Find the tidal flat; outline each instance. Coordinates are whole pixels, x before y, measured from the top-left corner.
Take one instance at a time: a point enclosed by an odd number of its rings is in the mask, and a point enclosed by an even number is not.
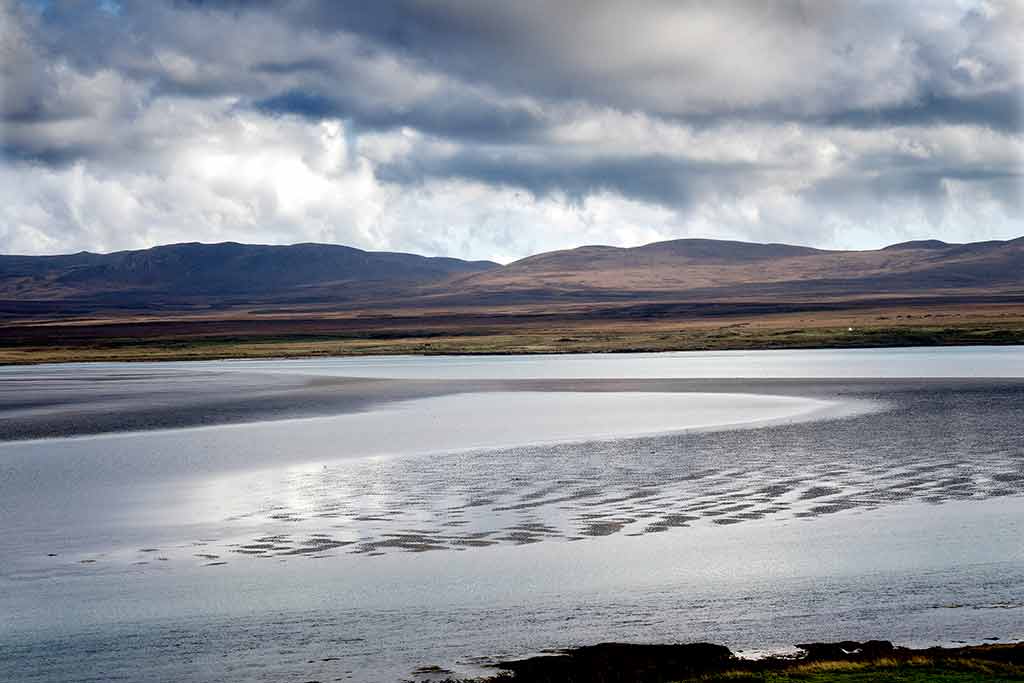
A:
[[[486,675],[497,660],[610,640],[644,642],[714,641],[740,652],[807,641],[879,638],[917,646],[1024,639],[1024,431],[1024,348],[999,348],[695,353],[560,357],[334,359],[243,362],[58,365],[0,369],[0,502],[5,530],[0,546],[0,632],[0,678],[31,681],[104,680],[397,680],[434,666],[460,676]]]

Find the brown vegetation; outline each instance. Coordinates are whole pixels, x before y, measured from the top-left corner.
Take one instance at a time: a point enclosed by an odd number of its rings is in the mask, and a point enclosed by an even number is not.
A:
[[[237,312],[227,315],[142,316],[22,322],[0,325],[0,363],[14,363],[89,360],[140,360],[388,354],[553,353],[788,348],[914,346],[961,344],[1024,344],[1024,303],[993,304],[874,302],[869,306],[852,305],[825,310],[808,303],[809,310],[772,311],[768,307],[751,312],[743,307],[718,306],[713,310],[637,305],[593,307],[569,306],[551,311],[534,309],[412,310],[389,312],[319,312],[315,311]]]
[[[799,247],[683,239],[630,249],[591,247],[534,256],[504,267],[312,245],[285,248],[236,245],[186,245],[104,256],[0,257],[0,289],[14,297],[0,303],[0,363],[76,360],[120,360],[407,353],[547,353],[1024,343],[1024,238],[1012,241],[954,245],[933,242],[911,243],[867,252],[827,252]]]

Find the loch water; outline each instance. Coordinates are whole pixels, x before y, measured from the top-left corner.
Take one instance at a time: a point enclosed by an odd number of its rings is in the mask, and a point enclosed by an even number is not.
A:
[[[552,648],[614,640],[644,642],[711,640],[748,654],[811,640],[885,638],[912,646],[1024,637],[1024,347],[542,356],[337,359],[68,365],[0,369],[0,681],[178,681],[399,680],[430,664],[461,675],[487,674],[489,663]]]

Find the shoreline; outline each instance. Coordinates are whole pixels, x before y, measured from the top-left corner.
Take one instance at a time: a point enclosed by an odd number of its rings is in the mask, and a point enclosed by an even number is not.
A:
[[[144,351],[77,351],[64,353],[60,350],[37,349],[26,352],[0,347],[0,368],[79,363],[124,363],[250,360],[285,360],[323,358],[361,358],[378,356],[455,357],[491,357],[551,355],[568,356],[597,354],[674,353],[683,352],[889,349],[973,347],[1003,347],[1024,345],[1024,331],[1020,336],[997,342],[983,342],[958,339],[933,343],[877,343],[793,344],[737,346],[726,345],[664,346],[637,345],[618,348],[580,347],[563,348],[542,346],[510,347],[506,349],[475,349],[472,345],[425,348],[420,343],[398,344],[389,347],[345,348],[325,352],[313,341],[307,349],[280,348],[272,342],[255,342],[254,346],[265,347],[252,350],[248,348],[236,352],[204,349],[204,344],[198,342],[191,348],[176,342],[172,348],[158,346]]]
[[[416,681],[480,683],[545,683],[585,681],[629,681],[633,683],[682,683],[701,681],[762,681],[771,683],[845,681],[862,683],[868,681],[969,683],[975,681],[1024,681],[1024,642],[991,642],[983,644],[920,648],[905,647],[883,640],[802,643],[795,645],[796,654],[746,658],[722,645],[704,642],[647,644],[607,643],[555,650],[535,656],[497,662],[493,667],[499,671],[496,675],[467,679],[453,679],[453,672],[436,665],[423,666],[413,672]],[[980,640],[999,641],[995,637]]]
[[[427,357],[446,355],[479,356],[647,353],[693,351],[734,351],[1024,345],[1024,317],[1013,314],[1006,318],[891,325],[858,318],[827,321],[809,319],[721,321],[714,323],[674,320],[631,321],[623,323],[531,324],[510,328],[500,323],[481,328],[478,324],[436,326],[429,320],[420,321],[423,327],[300,332],[287,326],[258,333],[231,329],[209,332],[202,328],[166,326],[156,330],[143,323],[121,326],[37,325],[0,325],[0,366],[87,362],[169,361],[414,355]]]

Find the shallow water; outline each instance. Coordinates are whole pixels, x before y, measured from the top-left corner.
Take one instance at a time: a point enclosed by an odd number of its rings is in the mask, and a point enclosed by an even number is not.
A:
[[[510,379],[631,377],[636,378],[784,378],[997,377],[1024,376],[1024,361],[1016,347],[950,347],[938,351],[928,348],[812,350],[673,352],[665,353],[551,355],[461,357],[455,356],[432,358],[427,362],[416,356],[333,359],[311,359],[275,361],[229,361],[224,364],[232,367],[289,372],[300,362],[304,373],[330,375],[409,378],[456,379],[506,378]]]
[[[931,348],[775,350],[765,351],[717,351],[552,355],[548,354],[480,356],[392,356],[266,360],[234,360],[187,362],[56,364],[27,369],[14,366],[0,369],[0,375],[18,376],[28,372],[33,379],[48,377],[65,380],[84,371],[94,371],[108,376],[121,374],[135,379],[153,371],[169,377],[186,370],[300,374],[304,375],[415,379],[454,379],[707,378],[869,378],[1024,377],[1024,357],[1019,346],[967,346]]]
[[[300,376],[350,376],[360,371],[440,379],[413,396],[356,403],[347,414],[215,426],[0,444],[0,612],[13,618],[0,621],[0,680],[397,680],[426,663],[477,674],[483,657],[522,656],[544,648],[608,640],[714,640],[742,649],[791,645],[808,639],[884,637],[910,644],[1024,638],[1024,462],[1022,348],[890,352],[785,352],[784,356],[697,354],[549,358],[324,360],[301,362],[63,366],[0,371],[0,389],[17,394],[0,416],[11,435],[40,412],[80,411],[69,395],[101,391],[111,406],[152,395],[168,412],[195,396],[244,392],[266,396],[283,382],[291,392]],[[781,374],[786,362],[800,378],[816,367],[822,380],[689,386],[653,381],[712,372]],[[539,371],[568,382],[517,387],[445,385],[445,380],[534,376]],[[609,380],[580,385],[581,376]]]

